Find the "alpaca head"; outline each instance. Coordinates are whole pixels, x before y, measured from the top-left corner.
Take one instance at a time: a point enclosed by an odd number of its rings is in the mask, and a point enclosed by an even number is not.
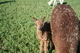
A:
[[[44,21],[46,17],[42,18],[44,19],[39,20],[33,17],[33,19],[36,25],[37,30],[40,30],[44,25]]]

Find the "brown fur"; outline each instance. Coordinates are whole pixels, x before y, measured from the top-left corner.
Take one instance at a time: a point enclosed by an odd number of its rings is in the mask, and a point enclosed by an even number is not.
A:
[[[52,12],[51,21],[50,22],[52,34],[52,38],[56,51],[56,53],[76,53],[77,49],[78,41],[79,32],[78,23],[79,21],[77,17],[75,12],[74,11],[69,5],[62,4],[57,6],[56,6]]]
[[[38,53],[42,53],[43,48],[44,48],[44,52],[47,53],[48,51],[48,39],[50,42],[50,49],[52,46],[51,47],[52,43],[51,39],[52,41],[51,36],[50,23],[51,22],[46,22],[44,23],[45,16],[42,20],[38,20],[35,18],[33,18],[35,22],[36,25],[38,38],[40,42],[40,52]]]

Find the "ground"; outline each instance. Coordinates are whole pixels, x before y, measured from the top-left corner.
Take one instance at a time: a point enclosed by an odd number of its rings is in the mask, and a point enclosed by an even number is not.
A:
[[[35,17],[38,19],[43,19],[41,18],[46,17],[46,20],[44,21],[50,21],[50,17],[52,12],[52,9],[54,9],[54,7],[48,5],[47,2],[50,0],[0,0],[0,53],[38,53],[39,51],[39,42],[37,38],[36,29],[34,22],[32,18]],[[78,0],[79,1],[73,0],[74,1],[69,0],[65,0],[65,2],[73,8],[76,13],[79,19],[80,17],[80,8],[79,4],[80,6],[80,1]],[[54,49],[52,53],[55,53]]]

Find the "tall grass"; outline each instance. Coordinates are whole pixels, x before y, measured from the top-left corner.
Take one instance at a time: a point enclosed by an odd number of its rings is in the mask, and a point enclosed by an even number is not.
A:
[[[32,18],[33,17],[37,17],[35,18],[42,19],[40,18],[46,17],[46,20],[44,21],[50,21],[50,17],[53,7],[48,5],[47,2],[50,0],[0,0],[0,53],[38,53],[39,51],[39,41],[37,39],[36,30],[34,22]],[[65,0],[66,3],[67,1],[67,4],[71,5],[71,6],[77,14],[78,18],[80,17],[80,13],[79,8],[80,10],[79,4],[80,6],[80,1],[72,0],[74,1],[69,0]],[[53,52],[54,53],[55,53],[54,49]]]

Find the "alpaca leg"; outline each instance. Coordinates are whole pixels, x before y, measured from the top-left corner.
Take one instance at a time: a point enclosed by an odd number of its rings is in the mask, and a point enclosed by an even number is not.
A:
[[[40,52],[38,53],[42,53],[43,47],[43,41],[41,39],[40,44]]]
[[[56,5],[57,5],[57,1],[55,0],[54,0],[53,7]]]
[[[48,41],[44,41],[44,49],[45,53],[48,53]]]
[[[59,0],[59,1],[61,5],[61,0]]]
[[[48,5],[52,5],[50,4],[55,0],[50,0],[48,3]]]
[[[62,0],[62,5],[64,1],[65,0]]]
[[[64,0],[59,0],[61,5],[62,3],[63,5]]]

